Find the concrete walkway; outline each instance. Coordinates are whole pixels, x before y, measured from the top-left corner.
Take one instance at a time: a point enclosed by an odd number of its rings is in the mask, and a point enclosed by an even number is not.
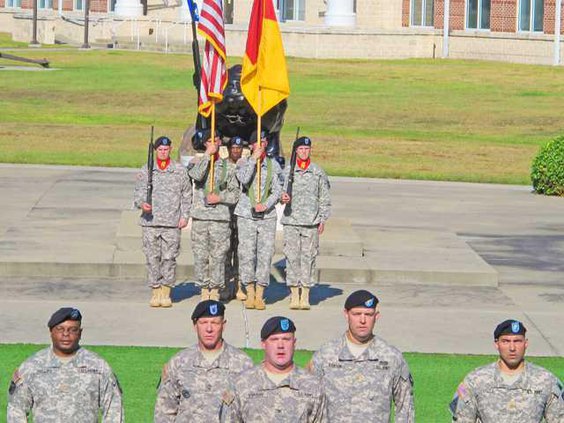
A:
[[[369,280],[357,277],[350,257],[326,255],[325,269],[330,264],[342,268],[340,280],[323,280],[313,294],[311,312],[291,311],[287,309],[286,289],[276,273],[267,294],[269,305],[266,312],[244,312],[239,303],[229,303],[227,339],[238,345],[257,346],[260,326],[270,315],[283,314],[296,320],[300,348],[313,349],[344,330],[341,308],[347,294],[358,288],[370,289],[381,298],[382,316],[376,331],[404,351],[472,353],[493,353],[491,334],[496,323],[509,317],[521,319],[529,330],[530,354],[561,356],[564,352],[564,334],[561,328],[564,315],[564,223],[564,199],[533,195],[528,187],[475,184],[340,178],[331,178],[334,221],[348,221],[356,238],[362,242],[363,259],[381,271]],[[147,305],[148,293],[143,281],[118,275],[99,277],[100,264],[114,262],[122,214],[130,208],[135,170],[119,169],[0,165],[2,206],[0,213],[0,342],[49,342],[45,324],[51,312],[63,305],[76,305],[84,312],[85,344],[184,346],[194,340],[188,317],[197,301],[197,292],[190,278],[181,279],[174,295],[175,305],[171,310],[150,309]],[[495,273],[496,283],[473,283],[480,279],[469,277],[475,262],[490,276]],[[68,274],[38,273],[50,269],[60,269],[60,264],[69,265]],[[80,265],[80,274],[73,273]]]

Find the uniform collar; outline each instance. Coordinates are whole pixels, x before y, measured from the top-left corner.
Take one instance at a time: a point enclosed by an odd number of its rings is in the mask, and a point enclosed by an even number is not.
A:
[[[377,349],[377,337],[374,335],[368,346],[364,352],[358,357],[354,357],[350,351],[347,344],[347,334],[345,333],[341,339],[341,345],[339,355],[338,357],[339,361],[378,361],[379,359]]]
[[[47,367],[62,367],[63,363],[54,352],[52,347],[50,347],[48,357],[47,363]],[[72,363],[76,366],[79,366],[82,361],[82,350],[81,346],[79,348],[70,360],[66,364]]]
[[[277,386],[267,375],[263,364],[258,366],[259,372],[259,376],[261,380],[260,386],[262,390],[272,390],[276,389],[280,387],[288,387],[294,390],[299,390],[299,385],[297,380],[297,376],[299,372],[298,366],[294,362],[294,367]]]
[[[209,369],[219,368],[228,369],[229,367],[230,356],[229,347],[227,343],[223,340],[223,350],[217,358],[211,364],[207,361],[204,355],[197,344],[195,348],[197,352],[195,359],[193,363],[193,367]]]

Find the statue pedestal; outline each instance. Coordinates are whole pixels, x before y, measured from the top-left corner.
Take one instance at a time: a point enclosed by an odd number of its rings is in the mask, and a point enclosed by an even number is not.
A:
[[[335,26],[354,27],[356,24],[356,15],[354,12],[354,0],[327,0],[327,10],[325,16],[325,25],[330,26]]]

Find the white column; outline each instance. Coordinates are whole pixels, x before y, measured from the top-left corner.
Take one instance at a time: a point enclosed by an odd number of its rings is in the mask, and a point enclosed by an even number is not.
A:
[[[554,65],[560,65],[560,49],[561,33],[560,35],[561,29],[561,18],[562,0],[556,0],[555,19],[555,30],[554,35],[555,33],[554,42],[554,62],[553,60]]]
[[[143,7],[139,0],[117,0],[115,7],[115,15],[122,17],[138,17],[143,15]]]
[[[327,9],[324,22],[328,26],[356,26],[356,15],[354,12],[354,0],[327,0]]]
[[[449,10],[450,0],[444,0],[444,9],[443,32],[443,41],[442,58],[448,58],[449,54],[449,42],[450,12]]]

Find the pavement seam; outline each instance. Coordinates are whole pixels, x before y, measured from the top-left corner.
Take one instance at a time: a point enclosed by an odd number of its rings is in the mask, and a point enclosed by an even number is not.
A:
[[[560,352],[558,350],[550,341],[535,323],[533,319],[526,313],[528,312],[523,311],[524,316],[528,319],[531,324],[538,332],[542,338],[548,345],[551,350],[555,356],[561,356]]]

